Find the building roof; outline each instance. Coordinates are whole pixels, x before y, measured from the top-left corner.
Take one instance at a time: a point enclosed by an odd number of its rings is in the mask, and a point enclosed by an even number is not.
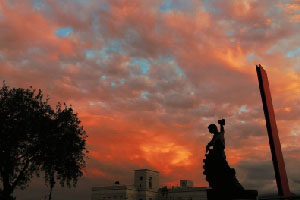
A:
[[[167,188],[167,191],[168,193],[185,192],[201,191],[209,189],[206,187],[173,187],[171,188]],[[166,189],[166,188],[161,188],[160,187],[159,192],[163,192],[161,191]]]
[[[92,191],[108,190],[128,190],[126,189],[131,190],[136,189],[135,186],[131,185],[115,185],[111,186],[107,186],[97,187],[92,187]]]
[[[159,173],[158,171],[147,169],[140,169],[136,170],[133,171],[150,171],[154,172]]]

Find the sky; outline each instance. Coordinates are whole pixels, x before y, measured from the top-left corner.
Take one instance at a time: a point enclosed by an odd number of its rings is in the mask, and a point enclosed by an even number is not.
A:
[[[260,63],[268,73],[276,118],[291,191],[300,194],[300,122],[300,0],[274,0],[126,0],[0,0],[0,80],[13,87],[42,89],[43,93],[49,95],[51,105],[55,106],[59,102],[65,102],[72,105],[87,133],[87,146],[89,153],[84,177],[80,179],[75,189],[61,188],[57,184],[53,192],[53,200],[70,199],[89,199],[91,195],[91,187],[111,185],[117,180],[122,184],[133,185],[133,170],[146,168],[160,171],[160,185],[178,185],[180,179],[192,179],[195,185],[204,187],[208,185],[202,172],[205,147],[212,137],[207,128],[210,123],[217,123],[218,119],[226,118],[226,155],[230,166],[236,169],[238,179],[246,189],[256,189],[261,193],[276,192],[276,185],[255,66]],[[48,189],[41,178],[33,178],[26,190],[18,190],[14,193],[20,200],[41,199],[47,195]]]

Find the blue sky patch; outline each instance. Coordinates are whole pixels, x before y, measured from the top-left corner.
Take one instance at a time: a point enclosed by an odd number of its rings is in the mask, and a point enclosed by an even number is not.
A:
[[[69,27],[65,27],[67,28],[61,28],[56,30],[56,35],[60,37],[65,37],[69,35],[73,32],[73,29]]]
[[[148,98],[149,92],[143,91],[141,94],[141,98],[146,99]]]
[[[182,1],[178,1],[168,0],[164,2],[159,8],[160,11],[166,11],[179,10],[183,10],[183,9],[191,7],[191,8],[195,6],[194,5],[192,2]]]
[[[106,60],[111,54],[116,53],[122,54],[124,53],[122,49],[121,48],[120,42],[118,40],[114,40],[116,41],[111,42],[103,47],[102,49],[87,49],[85,50],[85,54],[87,59],[98,58],[100,57],[101,58],[100,62],[101,64],[101,60]]]
[[[269,48],[266,52],[266,54],[270,54],[279,50],[282,45],[278,44],[273,45],[270,49]]]
[[[102,50],[103,52],[104,50],[105,54],[109,54],[113,52],[115,53],[119,53],[122,54],[123,52],[121,48],[121,46],[120,41],[116,40],[113,41],[104,46]]]
[[[226,32],[226,35],[229,36],[233,36],[235,32],[234,30],[230,30]]]
[[[108,56],[104,50],[97,50],[89,49],[85,51],[86,58],[90,59],[100,57],[107,58]]]
[[[133,57],[132,57],[130,61],[130,65],[139,65],[141,69],[141,71],[144,75],[145,74],[148,72],[150,64],[148,61],[149,60]]]
[[[91,50],[93,49],[87,50],[86,51],[86,57],[88,58],[92,58],[99,57],[99,56],[105,59],[107,59],[111,54],[116,53],[122,54],[123,52],[121,48],[120,42],[116,40],[112,42],[111,42],[103,47],[101,50],[97,49]]]
[[[215,6],[213,1],[209,0],[201,0],[202,4],[202,8],[204,11],[211,12],[215,14],[219,14],[220,13],[220,9],[216,8],[216,6]]]
[[[111,87],[115,87],[116,85],[116,83],[115,82],[111,82]]]
[[[39,10],[40,9],[42,5],[41,0],[34,0],[33,3],[32,8],[33,6],[33,9]]]
[[[86,50],[85,52],[86,58],[91,58],[95,57],[95,54],[97,54],[97,51],[93,50]]]
[[[287,52],[285,56],[289,58],[293,58],[295,55],[300,54],[300,47],[297,48],[297,49],[290,51]]]
[[[123,78],[119,80],[120,84],[124,84],[125,83],[125,79]]]
[[[110,10],[110,4],[106,2],[101,2],[99,6],[100,10],[105,10],[106,11]]]
[[[248,110],[246,106],[247,105],[243,105],[239,110],[241,112],[247,111]]]
[[[175,69],[177,73],[181,76],[185,75],[184,74],[184,72],[176,63],[175,65]]]
[[[162,61],[164,64],[168,64],[174,66],[176,71],[180,76],[184,76],[185,74],[184,72],[177,63],[172,55],[168,55],[163,57],[162,56]]]
[[[249,61],[253,61],[256,56],[254,53],[249,53],[251,54],[248,54],[246,58],[248,62]]]

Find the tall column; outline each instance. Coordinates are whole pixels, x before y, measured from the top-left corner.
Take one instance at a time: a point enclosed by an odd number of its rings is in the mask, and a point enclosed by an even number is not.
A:
[[[269,142],[272,155],[272,159],[275,172],[275,176],[278,190],[278,195],[283,196],[290,196],[290,192],[288,182],[287,176],[285,168],[285,165],[281,149],[280,139],[279,139],[277,126],[276,123],[274,110],[273,108],[271,95],[270,91],[269,84],[266,72],[260,64],[256,68],[259,83],[259,87],[263,104],[263,108],[265,116],[266,121],[266,125],[269,138]]]

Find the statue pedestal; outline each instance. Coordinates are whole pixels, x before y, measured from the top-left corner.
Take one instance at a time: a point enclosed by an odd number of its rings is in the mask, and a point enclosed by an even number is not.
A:
[[[258,193],[256,190],[243,190],[242,192],[238,193],[229,193],[225,191],[219,191],[212,189],[208,189],[207,192],[207,199],[210,200],[256,200]]]
[[[256,190],[245,190],[236,177],[235,170],[228,165],[224,151],[219,149],[210,149],[206,155],[206,159],[203,160],[204,164],[204,170],[203,174],[206,175],[206,180],[208,181],[209,185],[212,189],[207,189],[207,200],[242,200],[251,199],[256,200],[258,193]]]

